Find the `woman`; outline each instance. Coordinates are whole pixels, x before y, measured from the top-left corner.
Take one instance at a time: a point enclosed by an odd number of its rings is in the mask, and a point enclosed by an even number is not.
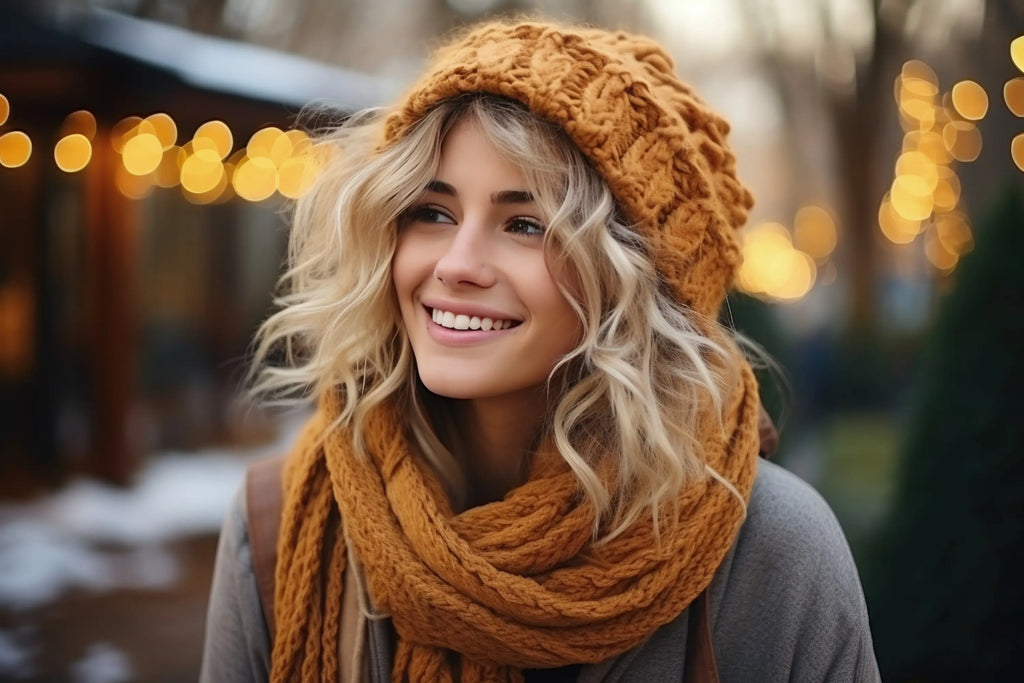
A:
[[[221,536],[202,673],[205,680],[628,680],[682,680],[699,659],[727,681],[877,680],[861,587],[842,533],[824,502],[806,485],[758,457],[758,395],[752,371],[716,317],[739,261],[737,233],[753,200],[734,175],[734,160],[724,141],[728,126],[679,81],[666,54],[652,41],[630,35],[536,23],[492,23],[473,28],[441,50],[418,84],[393,109],[359,115],[321,140],[325,166],[314,187],[297,205],[281,307],[259,331],[259,392],[313,396],[319,408],[285,462],[272,624],[264,619],[253,574],[244,496],[240,496]],[[703,627],[714,642],[694,640]]]

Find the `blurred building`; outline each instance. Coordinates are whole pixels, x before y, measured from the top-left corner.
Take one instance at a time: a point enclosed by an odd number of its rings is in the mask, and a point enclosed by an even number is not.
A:
[[[381,103],[387,90],[382,81],[274,51],[99,10],[42,14],[6,2],[0,8],[0,272],[0,479],[12,488],[26,471],[53,480],[72,470],[85,470],[122,483],[130,478],[144,452],[154,448],[186,448],[213,441],[252,438],[236,415],[246,344],[266,311],[282,259],[286,236],[282,219],[285,166],[301,169],[302,134],[286,136],[302,106],[315,102],[334,114]],[[247,142],[258,131],[273,151],[276,168],[246,157]],[[238,185],[244,162],[257,185],[257,170],[270,168],[271,188]],[[211,138],[203,144],[192,134],[205,124]],[[212,170],[202,177],[201,156]]]

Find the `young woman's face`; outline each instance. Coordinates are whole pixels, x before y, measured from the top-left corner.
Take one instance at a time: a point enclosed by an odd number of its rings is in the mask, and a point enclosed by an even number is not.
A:
[[[535,401],[536,390],[543,384],[557,361],[577,344],[582,325],[555,283],[560,274],[549,271],[543,248],[545,218],[530,195],[520,168],[502,157],[474,119],[464,119],[453,128],[443,143],[438,173],[403,218],[392,268],[394,285],[422,382],[431,392],[452,398],[477,399],[519,396]]]

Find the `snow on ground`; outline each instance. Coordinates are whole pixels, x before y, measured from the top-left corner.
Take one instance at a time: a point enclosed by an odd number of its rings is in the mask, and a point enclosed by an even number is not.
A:
[[[149,457],[132,488],[120,488],[82,477],[43,499],[23,504],[0,504],[0,608],[16,611],[29,610],[51,602],[69,589],[76,588],[98,592],[118,588],[160,588],[174,584],[180,571],[176,560],[164,544],[179,538],[217,531],[241,482],[246,465],[255,457],[283,451],[294,438],[303,416],[294,414],[285,420],[276,442],[249,451],[214,449],[189,453],[166,452]],[[17,641],[8,634],[0,633],[0,668],[18,657]],[[99,662],[110,661],[110,654],[99,653]],[[88,680],[88,665],[83,665],[83,680]]]

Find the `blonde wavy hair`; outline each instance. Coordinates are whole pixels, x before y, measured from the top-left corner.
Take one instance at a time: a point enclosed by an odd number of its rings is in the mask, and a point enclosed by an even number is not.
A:
[[[738,495],[730,483],[707,466],[697,434],[699,419],[721,415],[725,388],[737,381],[740,353],[716,322],[701,318],[672,298],[653,266],[644,241],[621,214],[605,182],[561,129],[534,116],[523,105],[497,96],[477,93],[442,101],[393,144],[381,147],[384,111],[362,112],[318,139],[323,168],[312,188],[296,203],[286,271],[281,278],[276,310],[257,331],[250,376],[253,393],[272,400],[306,400],[339,390],[345,400],[338,424],[351,430],[356,450],[365,452],[363,430],[367,414],[384,400],[396,400],[409,417],[411,436],[447,484],[457,507],[468,497],[459,457],[457,431],[443,398],[432,395],[418,381],[414,359],[393,291],[391,263],[402,218],[437,171],[444,136],[464,117],[475,117],[498,150],[520,168],[547,221],[545,244],[549,259],[574,273],[572,285],[559,284],[582,324],[581,342],[551,370],[547,387],[552,408],[538,438],[551,438],[597,512],[594,536],[613,537],[644,514],[652,514],[656,524],[663,508],[694,477],[712,476]],[[599,473],[610,453],[614,454],[614,484]]]

